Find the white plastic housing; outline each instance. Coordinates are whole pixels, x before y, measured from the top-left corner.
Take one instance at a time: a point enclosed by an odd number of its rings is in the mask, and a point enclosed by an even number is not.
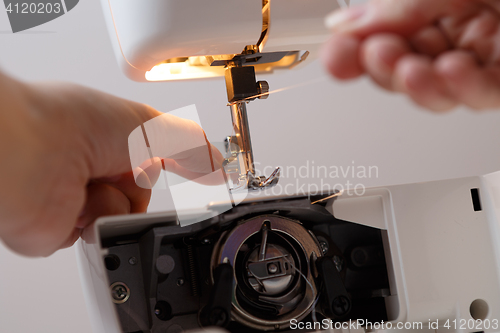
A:
[[[420,322],[424,324],[424,332],[437,332],[433,329],[426,329],[426,322],[438,320],[443,325],[446,320],[472,320],[471,311],[481,318],[492,321],[500,319],[500,172],[484,176],[368,189],[360,197],[354,193],[346,193],[327,204],[328,209],[336,218],[369,226],[383,230],[385,252],[390,282],[390,296],[386,298],[389,321],[394,322]],[[111,298],[103,257],[107,254],[99,240],[103,237],[137,232],[161,221],[175,224],[175,213],[145,214],[109,217],[97,220],[93,230],[88,230],[84,240],[77,243],[80,272],[95,333],[108,333],[121,332]],[[478,189],[482,209],[475,212],[470,189]],[[452,328],[446,332],[475,332],[479,329],[456,329]],[[487,332],[500,332],[491,326],[480,330]],[[399,331],[393,328],[390,332]]]
[[[303,0],[270,0],[270,27],[269,35],[264,47],[264,52],[289,51],[301,50],[310,52],[308,60],[313,59],[317,54],[319,47],[327,40],[331,33],[325,26],[324,21],[326,15],[339,8],[339,3],[348,2],[344,0]]]
[[[127,76],[136,81],[148,81],[145,74],[155,66],[166,61],[177,63],[179,58],[219,55],[240,54],[247,45],[257,45],[263,29],[263,4],[261,0],[212,0],[206,3],[194,0],[149,0],[145,1],[129,0],[101,0],[108,28],[120,66]],[[313,57],[319,46],[327,39],[328,31],[324,25],[324,16],[338,7],[336,0],[270,0],[268,5],[270,14],[269,31],[262,52],[279,51],[310,51]],[[167,74],[153,79],[150,75],[148,80],[170,80],[219,76],[223,75],[223,70],[197,66],[193,68],[182,61],[182,64],[168,67]]]

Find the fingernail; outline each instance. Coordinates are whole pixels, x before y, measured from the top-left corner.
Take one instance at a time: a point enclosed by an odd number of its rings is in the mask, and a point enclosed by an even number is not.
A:
[[[82,209],[78,217],[77,222],[75,226],[75,228],[80,229],[84,229],[88,222],[88,218],[83,219],[86,213],[86,207]]]
[[[134,170],[134,174],[135,182],[139,187],[146,189],[152,189],[152,187],[153,187],[146,171],[138,167],[139,168],[135,168],[140,170]]]
[[[340,28],[343,24],[357,20],[365,14],[367,10],[367,6],[355,6],[357,7],[352,7],[348,9],[334,11],[334,12],[326,17],[325,22],[326,27],[330,29],[336,29]]]

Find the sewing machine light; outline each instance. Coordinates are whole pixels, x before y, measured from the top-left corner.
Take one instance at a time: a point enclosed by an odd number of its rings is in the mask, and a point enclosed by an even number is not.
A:
[[[144,74],[147,81],[167,81],[193,79],[200,79],[218,77],[223,77],[225,74],[224,66],[217,65],[218,62],[227,59],[231,59],[237,54],[230,55],[208,56],[196,56],[181,58],[170,59],[156,65]],[[301,52],[298,51],[294,52],[290,52],[282,58],[276,61],[265,63],[259,63],[259,57],[255,57],[255,62],[249,62],[255,69],[256,73],[270,73],[277,69],[288,69],[294,67],[307,58],[309,52],[303,51]]]
[[[200,66],[196,66],[190,65],[188,61],[183,61],[185,62],[162,63],[155,66],[144,74],[147,81],[164,81],[179,80],[194,79],[218,77],[224,75],[224,68],[220,67]]]
[[[338,8],[343,1],[327,0],[288,0],[256,1],[236,0],[229,2],[222,0],[213,0],[206,4],[202,4],[194,0],[150,0],[146,1],[126,0],[101,0],[107,24],[117,59],[121,69],[128,77],[136,81],[166,81],[216,77],[224,75],[223,70],[215,68],[207,62],[210,58],[219,60],[242,53],[247,45],[257,45],[256,53],[300,52],[299,57],[306,51],[310,52],[309,60],[316,58],[320,45],[329,38],[330,33],[323,23],[325,15]],[[289,55],[276,63],[259,66],[254,64],[257,74],[271,72],[277,68],[290,68],[299,63],[296,55]]]

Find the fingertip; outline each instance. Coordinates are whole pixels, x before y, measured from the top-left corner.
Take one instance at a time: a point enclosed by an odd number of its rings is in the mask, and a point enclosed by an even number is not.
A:
[[[413,101],[422,106],[433,111],[442,112],[451,110],[457,105],[456,101],[448,94],[444,85],[436,74],[430,59],[424,56],[411,55],[407,55],[397,63],[394,78],[394,85],[397,90],[407,94],[411,97]]]
[[[446,53],[436,59],[435,66],[437,73],[438,73],[445,78],[452,80],[457,80],[461,81],[466,78],[468,74],[478,68],[477,64],[473,56],[469,53],[465,51],[455,51]]]
[[[331,30],[338,33],[348,33],[363,38],[373,34],[384,32],[396,33],[406,37],[410,36],[423,27],[433,22],[448,10],[449,0],[442,0],[438,1],[432,0],[374,0],[360,6],[354,6],[348,9],[338,10],[329,15],[325,20],[325,25]]]
[[[210,147],[213,161],[214,165],[214,171],[222,168],[223,164],[223,163],[225,159],[222,154],[214,145],[210,143]]]
[[[444,34],[438,27],[434,26],[429,26],[420,30],[411,37],[410,40],[413,47],[417,52],[433,57],[435,57],[444,52],[450,48],[450,44],[447,38]]]
[[[450,94],[454,96],[457,100],[474,109],[478,110],[498,107],[500,100],[499,94],[500,86],[498,79],[499,75],[495,71],[495,67],[490,67],[484,68],[479,66],[475,57],[471,54],[465,51],[453,51],[445,54],[438,58],[435,65],[436,71],[446,86]]]
[[[133,169],[133,174],[136,185],[144,189],[152,189],[156,183],[160,175],[162,168],[162,159],[157,157],[152,158],[147,160],[143,162],[140,166]]]
[[[380,63],[388,67],[394,67],[397,61],[404,55],[410,52],[410,48],[408,44],[405,39],[398,35],[394,34],[378,34],[371,37],[367,38],[364,44],[364,48],[368,51],[368,55],[370,55],[377,58]]]
[[[354,23],[358,19],[362,17],[367,11],[367,5],[360,5],[358,6],[354,6],[349,8],[341,9],[336,10],[328,15],[325,19],[325,26],[333,31],[338,30],[349,28],[350,24]]]
[[[387,89],[392,90],[392,78],[395,66],[399,59],[410,52],[409,44],[400,36],[393,34],[378,34],[366,39],[361,46],[361,62],[366,71],[378,84]]]
[[[421,90],[425,88],[431,78],[429,74],[430,61],[422,56],[412,55],[407,55],[398,62],[395,69],[394,86],[399,92],[409,93]]]
[[[323,64],[331,75],[342,80],[353,79],[363,74],[363,70],[359,62],[360,40],[353,36],[342,34],[334,34],[323,46],[320,52],[320,56]]]

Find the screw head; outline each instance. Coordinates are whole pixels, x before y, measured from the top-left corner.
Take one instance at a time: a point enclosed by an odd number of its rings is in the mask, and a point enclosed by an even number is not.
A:
[[[130,257],[128,261],[130,265],[136,265],[138,261],[136,257]]]
[[[347,297],[343,296],[338,296],[333,300],[332,305],[332,309],[335,315],[339,316],[343,316],[347,314],[349,312],[350,308],[350,301]]]
[[[333,261],[336,267],[337,271],[339,271],[340,272],[343,268],[343,259],[338,256],[334,255],[336,256],[333,256]]]
[[[185,282],[186,281],[182,278],[179,278],[177,281],[177,286],[183,286]]]
[[[327,242],[323,241],[321,241],[320,244],[321,249],[323,254],[326,254],[328,252],[329,248],[329,246]]]
[[[115,304],[120,304],[124,303],[129,299],[130,295],[130,290],[124,283],[120,282],[115,282],[117,283],[113,283],[110,287],[111,292],[112,300]]]
[[[272,263],[268,265],[268,271],[270,274],[274,274],[277,273],[278,269],[279,268],[275,265],[277,264]]]
[[[209,317],[209,321],[211,325],[216,326],[225,326],[227,322],[228,318],[226,311],[220,308],[214,308],[210,313]]]
[[[258,81],[257,83],[258,87],[258,91],[260,96],[257,98],[262,99],[267,99],[269,96],[269,85],[267,81]]]
[[[259,52],[259,49],[257,45],[246,45],[242,53],[245,54],[254,54]]]

